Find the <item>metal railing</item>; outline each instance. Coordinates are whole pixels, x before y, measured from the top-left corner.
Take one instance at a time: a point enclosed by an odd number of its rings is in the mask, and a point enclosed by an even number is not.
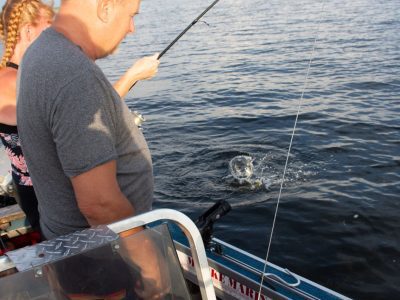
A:
[[[191,219],[182,213],[171,209],[158,209],[133,217],[116,222],[107,226],[116,233],[120,233],[144,225],[157,221],[164,220],[172,221],[178,224],[188,239],[190,246],[191,252],[194,262],[198,282],[202,297],[202,299],[216,300],[216,297],[212,281],[202,237],[197,227]]]

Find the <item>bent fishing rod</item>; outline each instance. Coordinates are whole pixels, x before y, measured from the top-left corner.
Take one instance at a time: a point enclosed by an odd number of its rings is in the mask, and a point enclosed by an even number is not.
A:
[[[183,35],[192,27],[211,9],[221,0],[216,0],[209,6],[195,19],[175,38],[158,56],[157,59],[159,60]],[[136,85],[137,81],[130,87],[129,91],[130,90]]]

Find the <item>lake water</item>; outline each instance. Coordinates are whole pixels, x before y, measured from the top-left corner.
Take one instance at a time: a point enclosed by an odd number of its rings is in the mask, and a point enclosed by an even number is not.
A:
[[[316,38],[315,51],[304,96],[271,246],[270,261],[346,295],[358,299],[400,299],[400,103],[400,4],[399,0],[310,1],[222,0],[163,57],[158,76],[150,81],[138,83],[128,97],[129,105],[145,115],[144,132],[153,155],[156,187],[154,208],[174,208],[195,218],[217,200],[226,199],[233,207],[232,212],[218,223],[215,229],[216,236],[261,257],[265,256],[287,151],[301,93],[304,87],[310,55]],[[141,13],[136,18],[137,32],[124,41],[118,54],[98,62],[112,81],[137,58],[161,51],[210,3],[198,0],[142,1]],[[230,177],[229,162],[237,155],[252,156],[255,175],[270,187],[239,184]]]

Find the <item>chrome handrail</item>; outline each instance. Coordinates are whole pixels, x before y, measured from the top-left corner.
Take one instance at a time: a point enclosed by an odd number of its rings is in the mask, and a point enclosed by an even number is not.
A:
[[[172,221],[178,224],[188,239],[194,263],[199,286],[201,293],[203,299],[215,300],[216,298],[207,258],[202,238],[198,229],[192,220],[182,213],[171,209],[158,209],[139,215],[116,222],[107,226],[116,233],[119,233],[157,221],[164,220]]]

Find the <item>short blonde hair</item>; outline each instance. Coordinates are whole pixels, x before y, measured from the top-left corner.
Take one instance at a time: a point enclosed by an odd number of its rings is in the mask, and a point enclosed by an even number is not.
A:
[[[27,24],[37,25],[39,20],[43,13],[51,19],[55,15],[51,5],[46,4],[39,0],[7,0],[2,9],[0,16],[0,38],[3,42],[4,48],[3,56],[1,60],[0,67],[1,68],[5,67],[7,62],[10,60],[14,53],[15,48],[18,42],[21,27]]]

